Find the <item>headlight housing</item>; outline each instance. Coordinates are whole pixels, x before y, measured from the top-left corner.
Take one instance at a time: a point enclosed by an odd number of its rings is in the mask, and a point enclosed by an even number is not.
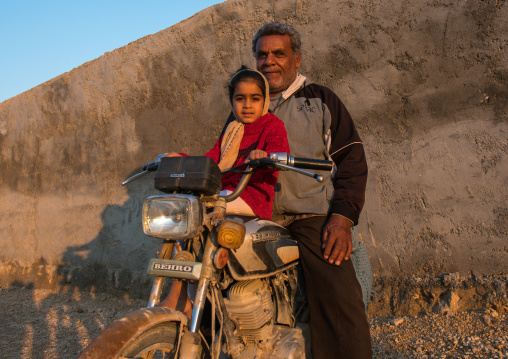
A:
[[[146,235],[159,238],[170,239],[181,239],[194,237],[198,234],[203,220],[203,208],[200,200],[194,196],[190,195],[174,194],[170,195],[160,195],[148,197],[144,202],[142,219],[143,223],[143,230]]]

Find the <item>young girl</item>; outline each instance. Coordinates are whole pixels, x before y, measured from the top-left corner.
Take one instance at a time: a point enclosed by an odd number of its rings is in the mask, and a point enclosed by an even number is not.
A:
[[[231,121],[223,134],[212,149],[204,155],[213,158],[223,172],[248,161],[265,157],[274,152],[289,152],[289,148],[286,131],[283,122],[274,115],[268,113],[269,101],[270,103],[268,82],[260,72],[243,66],[231,79],[229,85],[229,96],[232,107],[232,114],[235,119]],[[254,173],[245,189],[239,198],[227,204],[227,213],[248,216],[254,216],[264,219],[271,219],[275,185],[277,181],[278,171],[271,169],[261,169]],[[222,188],[221,195],[226,195],[236,188],[242,175],[228,172],[222,178]],[[165,156],[174,156],[185,155],[172,152]]]
[[[205,156],[211,157],[218,165],[222,172],[251,160],[267,157],[270,153],[279,152],[289,152],[287,134],[282,121],[268,111],[270,101],[268,83],[264,76],[258,71],[242,67],[231,79],[229,85],[229,96],[232,107],[232,113],[233,119],[215,145]],[[272,169],[260,169],[253,174],[247,186],[239,198],[227,204],[226,213],[247,216],[255,216],[264,219],[271,219],[274,190],[279,172]],[[190,318],[192,313],[192,306],[182,282],[173,281],[169,296],[159,305],[170,308],[180,310]],[[229,172],[222,177],[222,188],[221,195],[225,195],[236,188],[243,175]],[[164,156],[186,156],[171,151]]]

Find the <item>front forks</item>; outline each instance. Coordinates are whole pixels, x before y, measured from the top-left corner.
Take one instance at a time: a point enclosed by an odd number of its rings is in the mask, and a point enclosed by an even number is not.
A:
[[[198,332],[200,326],[206,300],[206,296],[210,282],[213,278],[215,270],[213,263],[213,255],[217,248],[214,243],[216,242],[216,232],[209,233],[210,238],[206,242],[205,248],[203,256],[202,267],[200,278],[198,284],[192,312],[190,331],[196,333]],[[165,277],[158,277],[154,279],[149,300],[148,307],[153,307],[159,304],[161,294]],[[181,290],[171,291],[168,296],[161,305],[173,309],[177,309],[176,304],[180,295]],[[171,259],[174,243],[164,242],[158,257],[158,259]],[[164,305],[167,303],[175,303],[172,305]]]
[[[180,358],[200,358],[202,353],[201,339],[198,333],[200,328],[210,283],[214,279],[214,275],[216,270],[213,264],[213,259],[215,252],[218,248],[215,243],[217,243],[217,233],[211,230],[207,239],[203,255],[201,274],[198,282],[196,294],[193,305],[189,331],[183,333],[180,349]],[[229,353],[233,358],[237,358],[242,347],[236,340],[233,329],[229,320],[223,301],[219,301],[225,316],[222,324],[228,345]],[[156,277],[153,284],[148,306],[152,307],[159,304],[160,298],[165,277]],[[174,246],[174,242],[164,242],[158,257],[160,259],[171,259]],[[175,291],[173,301],[171,297],[172,293],[170,289],[170,294],[161,304],[162,306],[171,307],[176,305],[166,305],[170,303],[176,303],[175,299],[180,295],[180,291]],[[176,307],[170,309],[181,309]]]
[[[193,307],[190,331],[194,333],[198,332],[200,326],[206,300],[206,296],[210,282],[213,278],[215,270],[213,263],[213,256],[218,247],[213,243],[216,243],[216,232],[211,232],[205,246],[203,257],[201,276],[199,280]]]
[[[162,291],[165,279],[166,277],[158,276],[154,278],[154,279],[147,307],[153,307],[159,304],[160,298]],[[158,259],[170,259],[172,255],[174,244],[173,242],[163,242],[162,247],[158,255]],[[173,309],[175,308],[170,308]]]

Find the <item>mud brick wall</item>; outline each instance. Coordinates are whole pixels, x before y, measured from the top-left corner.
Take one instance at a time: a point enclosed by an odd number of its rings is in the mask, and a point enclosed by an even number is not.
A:
[[[505,1],[456,0],[440,1],[422,0],[318,1],[230,0],[202,11],[177,25],[130,43],[0,104],[0,285],[31,284],[39,286],[74,285],[85,288],[143,293],[148,282],[143,273],[147,262],[157,249],[158,241],[143,236],[140,226],[140,207],[144,197],[153,192],[150,177],[124,188],[119,183],[161,152],[173,150],[199,155],[214,144],[229,111],[225,87],[230,74],[242,64],[254,66],[250,40],[259,25],[275,19],[292,23],[303,34],[302,74],[333,89],[349,109],[364,141],[370,168],[366,204],[359,225],[377,280],[375,308],[383,312],[414,312],[445,307],[464,308],[500,300],[488,297],[489,293],[503,290],[508,272],[508,185],[508,99],[508,6]],[[457,279],[452,286],[441,279],[450,276]],[[475,286],[474,293],[459,291],[462,287]]]

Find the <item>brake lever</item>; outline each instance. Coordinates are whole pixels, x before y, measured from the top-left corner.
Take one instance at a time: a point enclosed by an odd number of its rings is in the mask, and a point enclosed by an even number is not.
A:
[[[140,177],[145,175],[150,172],[149,170],[145,170],[141,172],[136,174],[121,182],[121,185],[124,186],[133,181],[139,178]]]
[[[129,183],[145,175],[150,172],[155,171],[157,170],[162,158],[164,157],[164,154],[159,154],[154,161],[149,162],[144,164],[143,167],[143,171],[132,176],[125,180],[121,182],[121,185],[124,186]]]
[[[304,169],[297,168],[286,164],[290,156],[284,157],[280,156],[285,154],[281,154],[277,153],[272,155],[272,156],[254,160],[248,162],[250,167],[254,168],[262,166],[266,168],[271,167],[278,170],[289,171],[293,171],[307,176],[315,179],[319,182],[322,182],[324,178],[322,176]]]
[[[279,163],[275,163],[274,167],[279,170],[288,171],[293,171],[307,176],[315,179],[319,182],[323,182],[324,179],[323,176],[303,169],[297,168],[283,164]]]

